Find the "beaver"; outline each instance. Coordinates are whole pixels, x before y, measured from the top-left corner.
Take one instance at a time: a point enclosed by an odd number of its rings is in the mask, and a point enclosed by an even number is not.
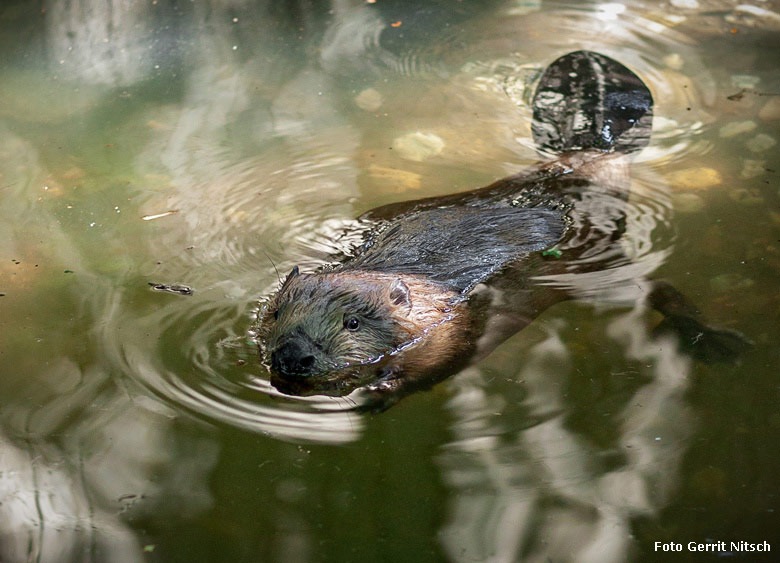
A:
[[[649,142],[653,104],[651,92],[635,73],[606,55],[578,50],[553,61],[541,76],[533,100],[532,136],[539,151],[555,157],[478,190],[391,204],[371,210],[359,219],[369,227],[360,245],[333,265],[308,274],[295,267],[260,311],[257,331],[263,361],[271,372],[273,386],[288,394],[345,394],[361,386],[372,392],[398,396],[420,387],[429,386],[483,356],[554,303],[578,296],[573,286],[549,281],[604,271],[628,260],[619,241],[624,229],[629,157]],[[665,315],[664,327],[673,331],[685,342],[696,341],[694,354],[731,357],[745,342],[739,335],[705,326],[695,308],[670,285],[654,281],[644,293],[649,305]]]

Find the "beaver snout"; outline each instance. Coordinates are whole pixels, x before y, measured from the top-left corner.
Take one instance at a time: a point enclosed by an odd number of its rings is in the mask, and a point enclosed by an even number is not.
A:
[[[287,341],[277,348],[271,355],[271,368],[282,376],[299,375],[311,375],[316,362],[316,355],[318,351],[315,345],[303,339],[295,339]]]

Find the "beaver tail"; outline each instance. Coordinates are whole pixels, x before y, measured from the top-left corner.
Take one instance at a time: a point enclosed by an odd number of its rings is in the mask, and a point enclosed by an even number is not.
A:
[[[533,137],[537,148],[555,153],[589,149],[608,151],[632,152],[648,145],[652,123],[652,94],[639,77],[623,65],[606,56],[588,51],[576,51],[557,58],[545,71],[537,87],[533,100]]]

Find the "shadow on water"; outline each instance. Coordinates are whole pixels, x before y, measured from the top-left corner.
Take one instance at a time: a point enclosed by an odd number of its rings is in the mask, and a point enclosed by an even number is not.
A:
[[[512,2],[420,4],[379,1],[375,3],[111,3],[10,3],[0,10],[0,99],[0,457],[0,559],[11,561],[375,560],[379,541],[389,560],[654,560],[654,541],[769,541],[777,550],[777,396],[777,149],[777,15],[769,3],[673,2],[669,5]],[[592,49],[618,59],[647,81],[656,102],[652,143],[634,158],[623,248],[629,258],[585,279],[555,279],[582,287],[583,302],[560,303],[476,364],[379,415],[360,413],[361,395],[290,397],[275,390],[259,361],[251,330],[259,304],[295,264],[312,271],[361,240],[357,216],[379,205],[475,188],[524,169],[539,159],[531,139],[530,97],[541,70],[556,56],[575,49]],[[757,348],[740,366],[706,366],[692,362],[667,341],[650,338],[657,316],[632,305],[632,281],[654,273],[673,280],[715,322],[750,334]],[[192,296],[154,291],[148,283],[189,285]]]

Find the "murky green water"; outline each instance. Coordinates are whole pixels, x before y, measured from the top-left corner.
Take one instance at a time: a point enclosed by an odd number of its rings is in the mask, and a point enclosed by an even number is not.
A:
[[[0,558],[4,561],[474,561],[772,560],[780,550],[779,228],[780,8],[775,2],[563,3],[547,2],[371,3],[158,2],[8,2],[0,11]],[[644,273],[654,271],[691,297],[714,324],[742,331],[756,344],[739,366],[696,364],[650,334],[659,317],[647,310],[573,302],[555,306],[477,365],[376,415],[357,414],[350,398],[289,398],[271,388],[248,333],[259,298],[277,286],[276,271],[319,266],[336,247],[335,237],[357,215],[380,204],[478,187],[534,163],[528,99],[541,69],[562,53],[583,48],[605,53],[628,65],[648,83],[656,101],[653,140],[633,164],[634,211],[626,239]],[[734,552],[731,542],[770,543],[770,555]],[[687,544],[726,541],[726,553],[690,553]],[[148,283],[185,284],[195,291],[191,296],[154,291]],[[655,552],[655,542],[681,542],[682,553]]]

